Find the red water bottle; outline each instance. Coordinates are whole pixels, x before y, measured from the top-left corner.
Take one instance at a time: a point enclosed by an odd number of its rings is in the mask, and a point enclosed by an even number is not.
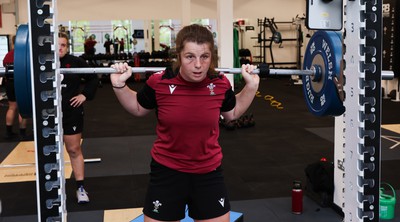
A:
[[[292,195],[292,213],[297,214],[301,214],[303,210],[303,193],[302,186],[300,181],[295,181],[293,182]]]

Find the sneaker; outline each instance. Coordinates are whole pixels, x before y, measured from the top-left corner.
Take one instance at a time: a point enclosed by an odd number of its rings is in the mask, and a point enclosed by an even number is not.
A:
[[[0,94],[0,101],[3,100],[7,100],[8,99],[6,93],[2,93],[4,94]]]
[[[83,187],[82,185],[76,192],[78,203],[78,204],[82,204],[87,203],[89,202],[89,198],[87,194],[88,194]]]

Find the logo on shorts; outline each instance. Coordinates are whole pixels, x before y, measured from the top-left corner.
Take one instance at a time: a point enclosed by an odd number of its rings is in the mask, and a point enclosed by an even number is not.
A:
[[[72,127],[73,131],[76,131],[77,127],[75,126]]]
[[[160,200],[157,200],[153,202],[154,206],[153,212],[158,213],[159,213],[159,209],[161,205],[162,206],[161,202],[158,201]]]
[[[224,207],[224,202],[225,198],[220,198],[222,199],[218,200],[222,207]]]

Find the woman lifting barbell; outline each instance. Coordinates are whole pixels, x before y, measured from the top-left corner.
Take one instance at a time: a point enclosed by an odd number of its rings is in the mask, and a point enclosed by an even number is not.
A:
[[[222,151],[218,142],[219,132],[219,117],[221,113],[228,120],[237,119],[248,109],[258,88],[260,79],[258,75],[249,74],[257,67],[250,65],[242,65],[242,74],[246,84],[239,94],[234,95],[229,81],[224,75],[215,72],[216,59],[213,35],[207,28],[199,25],[191,25],[183,28],[177,35],[176,44],[178,59],[173,69],[169,69],[150,76],[145,85],[140,91],[136,92],[127,87],[126,80],[132,76],[132,68],[125,63],[120,63],[112,66],[120,73],[111,74],[111,79],[115,93],[121,104],[127,111],[136,116],[142,116],[148,114],[152,109],[156,109],[158,122],[156,127],[157,139],[154,143],[151,151],[152,159],[151,166],[150,181],[143,210],[146,222],[153,221],[179,221],[185,217],[185,207],[188,206],[190,217],[194,218],[196,222],[206,221],[213,222],[229,221],[230,204],[222,174]]]

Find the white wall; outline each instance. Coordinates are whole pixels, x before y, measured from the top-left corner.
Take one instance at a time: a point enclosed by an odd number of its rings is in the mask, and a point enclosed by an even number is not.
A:
[[[2,18],[2,26],[0,29],[0,34],[2,34],[15,35],[16,31],[16,26],[21,23],[26,23],[28,20],[27,4],[27,0],[13,0],[15,7],[15,12],[13,13],[6,13],[2,12],[1,14]],[[11,3],[11,0],[0,0],[0,3],[3,7],[3,4],[7,4]]]
[[[187,9],[182,9],[182,0],[120,0],[116,1],[102,0],[57,0],[57,9],[58,21],[81,20],[111,20],[134,19],[148,20],[149,19],[182,19],[182,11]],[[272,18],[273,16],[277,20],[287,20],[299,14],[305,13],[305,1],[293,0],[234,0],[234,17],[239,18],[247,18],[252,19],[266,17]],[[192,18],[204,18],[217,19],[217,0],[186,0],[191,2],[191,7],[190,9]],[[24,23],[28,22],[27,0],[15,0],[19,10],[17,10],[17,22]],[[15,18],[4,18],[3,14],[3,24],[10,22],[10,26],[14,26]],[[10,33],[14,30],[4,27],[0,29],[0,33],[6,31]]]
[[[15,16],[12,14],[4,14],[3,12],[2,17],[2,28],[0,28],[0,34],[14,34],[16,33],[15,20]]]
[[[68,21],[86,20],[93,21],[118,20],[126,19],[147,21],[153,19],[153,20],[166,19],[175,19],[179,20],[188,14],[183,10],[190,10],[190,15],[192,19],[202,18],[217,19],[217,0],[120,0],[116,1],[102,0],[57,0],[57,21],[65,23]],[[256,45],[256,40],[251,38],[256,37],[258,32],[257,25],[257,18],[275,18],[276,21],[290,21],[297,15],[301,15],[305,14],[306,0],[233,0],[234,13],[234,18],[246,18],[247,24],[255,27],[255,31],[249,31],[244,34],[243,47],[251,49],[253,55],[259,54],[258,50],[252,46]],[[15,0],[17,9],[15,18],[13,14],[3,14],[3,28],[0,28],[0,34],[16,34],[15,24],[16,25],[28,22],[27,4],[28,0]],[[279,48],[274,54],[277,60],[294,60],[295,53],[292,46],[288,44],[284,44],[285,49]],[[190,9],[183,9],[184,4],[181,1],[190,1]],[[294,34],[288,31],[284,37]],[[279,58],[289,56],[289,58]]]
[[[245,19],[246,25],[241,27],[241,30],[245,30],[245,26],[250,26],[254,26],[255,30],[253,31],[245,31],[241,32],[240,37],[242,37],[243,41],[239,40],[239,48],[245,48],[249,49],[254,57],[258,56],[263,55],[264,51],[259,47],[255,47],[260,45],[257,40],[257,36],[260,31],[260,28],[257,24],[257,19]],[[272,43],[272,51],[275,63],[284,62],[297,62],[298,52],[298,42],[294,41],[284,41],[280,44]],[[278,27],[277,31],[281,33],[283,39],[294,39],[298,38],[298,33],[296,27],[296,23],[278,23],[281,22],[291,22],[295,18],[291,18],[286,20],[279,20],[275,19]],[[302,25],[303,37],[304,42],[301,49],[302,56],[309,40],[305,36],[308,32],[304,26],[304,21],[301,21]],[[266,62],[271,63],[272,61],[269,48],[266,48]],[[270,38],[272,34],[268,28],[266,28],[266,39]],[[292,64],[285,65],[281,65],[276,67],[292,67],[297,66]],[[257,61],[257,58],[253,58],[253,61]],[[269,42],[266,42],[266,45],[269,45]],[[260,18],[262,22],[263,18]]]
[[[182,8],[182,1],[191,1],[191,6],[190,10],[192,18],[208,18],[217,19],[217,0],[119,0],[115,1],[103,0],[58,0],[58,12],[60,21],[67,20],[107,20],[130,19],[181,19],[183,10],[187,10]],[[306,0],[234,0],[234,17],[241,18],[247,18],[274,17],[280,20],[291,18],[297,14],[305,13]]]

